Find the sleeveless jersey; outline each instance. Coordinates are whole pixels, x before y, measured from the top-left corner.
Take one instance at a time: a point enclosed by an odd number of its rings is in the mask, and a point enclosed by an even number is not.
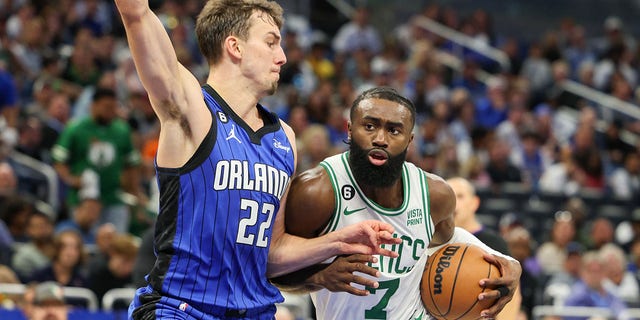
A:
[[[420,282],[427,259],[426,250],[433,234],[434,226],[429,210],[429,197],[427,179],[424,172],[409,162],[405,162],[402,169],[402,176],[404,199],[401,207],[393,209],[385,208],[367,198],[356,182],[348,164],[348,151],[328,158],[320,164],[329,174],[335,195],[336,209],[324,233],[332,231],[369,219],[379,220],[391,224],[395,229],[395,236],[403,240],[401,244],[385,247],[398,253],[400,257],[394,258],[378,256],[378,262],[371,266],[381,271],[378,288],[367,288],[370,294],[366,296],[357,296],[343,292],[335,293],[325,289],[311,293],[313,302],[316,307],[317,318],[325,320],[334,319],[428,319],[420,298]]]
[[[283,298],[278,290],[266,278],[267,259],[275,216],[280,207],[280,202],[294,171],[294,160],[293,149],[276,115],[269,112],[261,106],[257,106],[263,115],[264,126],[255,132],[242,120],[210,86],[203,86],[203,93],[205,101],[213,116],[211,129],[191,159],[182,167],[177,169],[156,167],[160,194],[160,212],[156,224],[154,245],[158,258],[148,277],[149,285],[163,296],[177,300],[206,314],[216,314],[225,309],[243,310],[260,308],[282,302]]]

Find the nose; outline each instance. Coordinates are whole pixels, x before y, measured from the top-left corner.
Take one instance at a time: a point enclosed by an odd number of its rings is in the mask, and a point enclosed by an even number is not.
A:
[[[280,66],[284,65],[287,61],[286,55],[283,48],[280,46],[276,56],[276,64]]]
[[[372,144],[377,147],[385,148],[388,146],[386,132],[385,134],[385,130],[381,129],[378,129],[374,134]]]

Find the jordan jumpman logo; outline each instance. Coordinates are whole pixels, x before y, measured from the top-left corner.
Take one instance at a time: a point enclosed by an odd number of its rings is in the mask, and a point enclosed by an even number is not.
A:
[[[232,128],[230,132],[229,133],[228,137],[226,138],[226,142],[227,141],[233,138],[234,139],[239,143],[243,143],[237,137],[235,133],[235,126],[236,125],[232,124]]]

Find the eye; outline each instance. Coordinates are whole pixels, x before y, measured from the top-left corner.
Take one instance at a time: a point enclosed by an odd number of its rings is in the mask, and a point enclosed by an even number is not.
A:
[[[369,130],[374,130],[375,128],[375,126],[371,123],[365,123],[364,125],[365,129],[371,131]]]
[[[389,131],[392,135],[397,135],[401,134],[401,130],[400,130],[397,128],[390,128]]]

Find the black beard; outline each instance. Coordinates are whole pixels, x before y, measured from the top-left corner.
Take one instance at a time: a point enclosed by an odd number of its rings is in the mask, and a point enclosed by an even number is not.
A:
[[[381,166],[372,165],[368,158],[368,154],[372,149],[365,150],[351,140],[350,146],[349,159],[350,167],[358,184],[362,186],[383,187],[389,187],[401,177],[403,164],[406,158],[407,149],[397,155],[392,156],[387,152],[388,158],[386,163]]]

